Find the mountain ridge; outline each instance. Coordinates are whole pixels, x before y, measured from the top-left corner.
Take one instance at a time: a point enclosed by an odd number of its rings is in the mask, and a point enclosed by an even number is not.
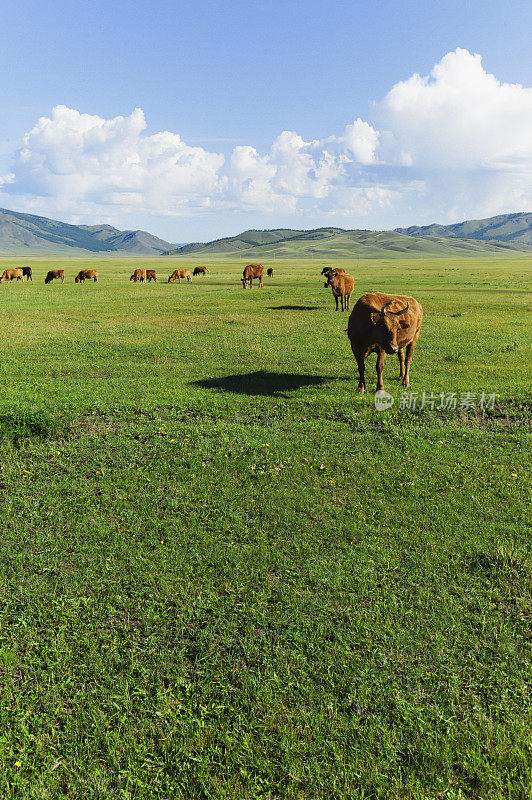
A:
[[[0,208],[0,253],[8,255],[35,254],[56,254],[114,253],[126,252],[142,255],[159,255],[173,245],[145,231],[122,231],[106,224],[89,226],[83,225],[75,225],[44,217]]]
[[[120,230],[106,223],[94,225],[76,225],[35,215],[0,208],[0,255],[78,255],[115,254],[247,258],[251,259],[284,258],[367,258],[403,256],[454,256],[532,253],[532,213],[519,212],[478,220],[470,220],[450,225],[435,224],[384,231],[374,231],[366,229],[345,229],[332,226],[302,230],[286,228],[266,229],[249,229],[235,236],[177,246],[142,230]]]
[[[516,212],[481,219],[469,220],[448,225],[441,225],[436,223],[426,226],[411,226],[407,228],[394,228],[395,232],[413,236],[424,236],[434,234],[445,238],[455,237],[489,241],[515,242],[532,246],[532,212]]]

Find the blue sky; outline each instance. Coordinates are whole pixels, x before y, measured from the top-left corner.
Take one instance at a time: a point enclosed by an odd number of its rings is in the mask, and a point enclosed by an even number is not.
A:
[[[109,221],[121,227],[143,227],[175,242],[235,233],[246,227],[312,227],[335,224],[345,227],[382,228],[522,209],[522,203],[531,203],[531,111],[532,61],[530,43],[532,4],[519,0],[508,6],[493,2],[396,3],[249,2],[60,2],[48,3],[23,1],[3,7],[1,33],[0,205],[80,222]],[[460,135],[450,128],[448,151],[440,134],[455,115]],[[144,113],[122,125],[116,118],[128,119],[136,107]],[[420,92],[414,74],[426,81]],[[40,117],[50,122],[34,130]],[[389,94],[401,81],[406,87]],[[278,140],[284,130],[294,135]],[[58,106],[74,113],[51,111]],[[523,129],[514,141],[512,130]],[[438,75],[430,74],[441,63]]]

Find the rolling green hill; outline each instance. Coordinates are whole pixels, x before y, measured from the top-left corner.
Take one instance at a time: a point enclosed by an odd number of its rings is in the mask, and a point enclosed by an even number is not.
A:
[[[249,230],[237,236],[220,239],[205,243],[195,243],[166,251],[163,255],[180,256],[213,256],[238,257],[253,259],[284,258],[303,258],[392,257],[396,255],[420,256],[429,255],[465,256],[470,255],[494,255],[502,253],[532,252],[532,246],[518,242],[484,241],[447,235],[409,235],[393,231],[345,230],[338,228],[319,228],[305,231],[284,229],[266,230]]]

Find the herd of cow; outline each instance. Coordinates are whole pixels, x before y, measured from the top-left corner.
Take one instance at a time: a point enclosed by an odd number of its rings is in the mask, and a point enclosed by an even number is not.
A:
[[[413,297],[374,292],[361,295],[350,315],[346,330],[359,372],[358,390],[365,391],[365,358],[376,351],[377,391],[384,389],[382,375],[387,354],[397,354],[400,366],[400,379],[403,386],[409,387],[409,372],[413,354],[420,332],[423,316],[423,308]],[[338,310],[340,300],[341,311],[349,310],[350,298],[354,288],[354,278],[342,268],[325,267],[321,274],[325,277],[324,286],[331,289]],[[241,280],[244,289],[253,286],[253,279],[258,280],[259,288],[263,287],[264,268],[262,264],[249,264],[244,268]],[[190,282],[193,276],[206,275],[207,267],[197,265],[191,274],[190,269],[175,269],[168,279],[168,283],[184,280]],[[4,270],[0,282],[16,280],[33,279],[30,266]],[[129,281],[146,283],[152,281],[157,282],[156,270],[147,268],[136,268]],[[98,281],[98,271],[89,269],[81,269],[74,279],[76,283],[88,280]],[[46,285],[60,279],[64,284],[64,270],[49,270],[45,279]],[[267,268],[267,277],[273,277],[273,268]]]

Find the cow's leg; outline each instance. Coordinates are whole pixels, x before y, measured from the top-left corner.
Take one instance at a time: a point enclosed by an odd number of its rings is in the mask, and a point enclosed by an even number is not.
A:
[[[264,277],[260,276],[259,283],[259,288],[262,288],[263,286],[263,278]]]
[[[404,348],[400,348],[398,351],[398,356],[400,367],[400,371],[399,380],[402,381],[404,377],[405,371],[404,373],[405,367],[405,361]]]
[[[383,390],[383,382],[382,375],[386,358],[386,354],[384,350],[380,349],[378,352],[376,364],[377,380],[377,384],[376,391]]]
[[[406,350],[405,369],[403,378],[402,383],[403,386],[408,387],[409,385],[409,372],[410,366],[412,359],[413,353],[417,343],[417,338],[412,341],[406,346]]]
[[[338,297],[339,296],[335,295],[335,301],[336,305],[335,310],[338,311]]]
[[[365,360],[363,352],[353,352],[356,360],[359,373],[359,378],[358,389],[362,394],[365,390],[365,381],[364,377],[365,373]]]

